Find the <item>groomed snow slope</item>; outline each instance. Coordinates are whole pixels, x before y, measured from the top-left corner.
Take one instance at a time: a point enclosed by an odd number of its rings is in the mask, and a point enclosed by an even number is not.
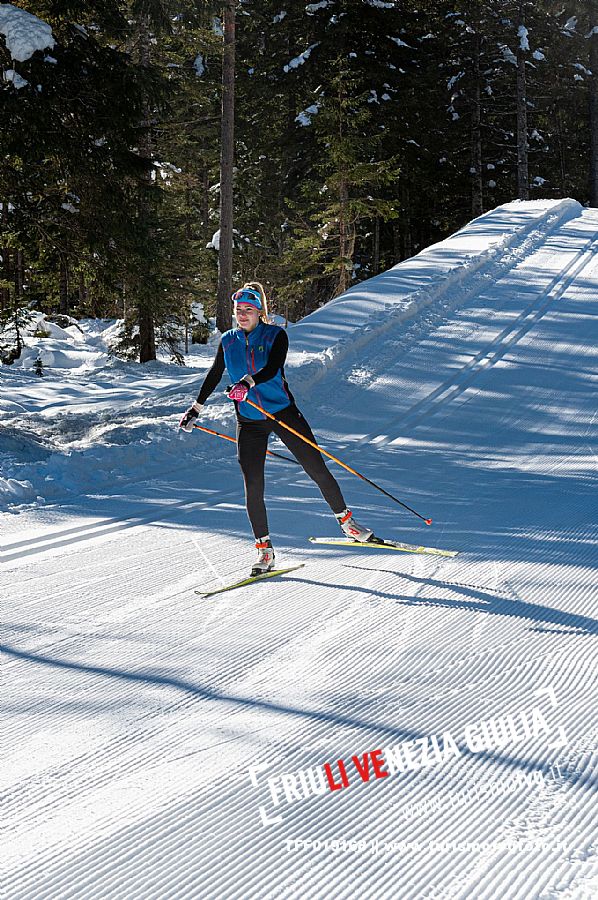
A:
[[[268,461],[270,528],[281,564],[306,563],[291,575],[205,601],[192,592],[243,573],[252,557],[238,468],[229,443],[199,434],[176,436],[177,415],[194,395],[208,356],[189,371],[159,363],[144,369],[114,363],[50,371],[42,381],[25,368],[1,373],[3,490],[2,655],[0,877],[9,898],[315,897],[588,898],[596,895],[595,795],[596,601],[595,405],[598,352],[598,212],[569,201],[500,206],[448,240],[355,289],[290,329],[292,353],[287,373],[298,402],[324,445],[435,521],[429,529],[342,469],[338,475],[349,504],[381,535],[460,550],[455,560],[308,545],[308,535],[337,533],[315,486],[292,464]],[[228,402],[213,397],[207,422],[231,432]],[[332,790],[322,767],[328,762],[332,786],[342,784],[338,759],[344,762],[348,787]]]

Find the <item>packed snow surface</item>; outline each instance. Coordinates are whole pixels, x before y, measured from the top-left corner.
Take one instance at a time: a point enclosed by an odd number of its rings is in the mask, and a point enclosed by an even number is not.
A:
[[[0,369],[2,671],[0,856],[6,896],[14,898],[364,897],[379,898],[589,898],[596,895],[595,791],[596,625],[596,411],[598,347],[598,213],[569,200],[507,204],[475,220],[451,238],[358,286],[290,328],[287,376],[298,403],[324,447],[435,522],[430,529],[366,483],[335,466],[347,503],[381,536],[460,551],[451,559],[381,550],[309,545],[309,535],[337,535],[336,524],[313,483],[293,463],[267,460],[267,498],[278,565],[306,564],[286,576],[206,599],[195,594],[244,576],[254,555],[233,445],[203,432],[178,434],[177,419],[193,399],[215,352],[215,341],[189,355],[186,369],[162,360],[142,367],[113,359],[114,322],[39,329],[18,364]],[[202,425],[234,434],[232,407],[219,389],[208,401]]]

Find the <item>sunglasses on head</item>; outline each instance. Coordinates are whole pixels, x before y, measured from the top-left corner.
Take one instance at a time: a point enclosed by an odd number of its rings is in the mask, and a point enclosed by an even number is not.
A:
[[[254,290],[245,288],[246,289],[241,289],[232,294],[232,300],[236,303],[243,302],[255,307],[260,310],[262,309],[262,305],[261,298],[258,292]]]

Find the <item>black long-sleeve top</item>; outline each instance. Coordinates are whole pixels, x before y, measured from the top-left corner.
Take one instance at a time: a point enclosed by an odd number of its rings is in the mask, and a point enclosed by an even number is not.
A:
[[[256,373],[249,373],[255,384],[258,385],[272,379],[280,369],[284,380],[284,366],[289,346],[287,333],[281,330],[273,342],[266,365]],[[225,370],[224,352],[220,341],[215,359],[202,384],[196,402],[203,405],[216,388],[220,382]],[[290,399],[293,399],[289,392]]]

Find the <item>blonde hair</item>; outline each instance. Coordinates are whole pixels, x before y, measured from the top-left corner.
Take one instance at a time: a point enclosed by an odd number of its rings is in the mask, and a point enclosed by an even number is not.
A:
[[[256,281],[254,282],[246,282],[241,289],[251,289],[259,293],[262,305],[262,310],[259,311],[259,316],[262,322],[269,324],[269,314],[267,300],[265,290],[262,284]]]

